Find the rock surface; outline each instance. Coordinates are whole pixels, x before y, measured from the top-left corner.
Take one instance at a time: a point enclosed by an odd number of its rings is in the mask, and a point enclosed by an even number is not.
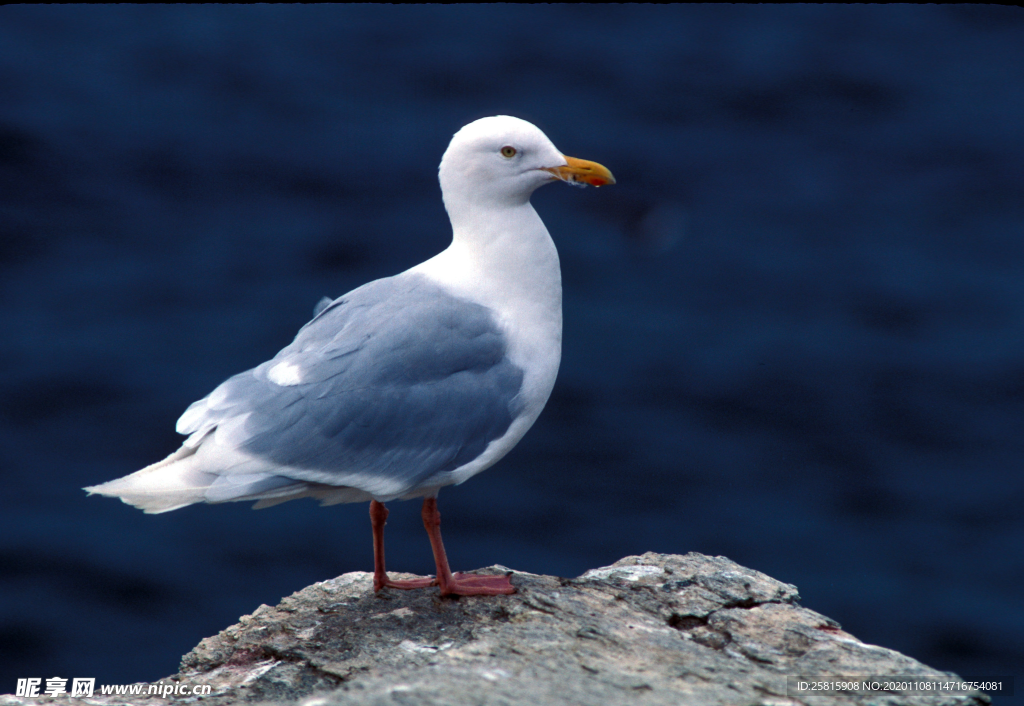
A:
[[[946,680],[951,677],[896,652],[859,642],[832,620],[798,605],[798,589],[720,557],[647,554],[568,579],[512,572],[515,596],[440,598],[437,589],[372,592],[371,574],[357,572],[315,584],[283,600],[277,607],[263,606],[184,656],[179,673],[160,683],[212,684],[212,694],[197,700],[203,704],[278,702],[319,706],[357,704],[502,704],[712,704],[886,704],[988,704],[984,693],[888,692],[797,693],[793,677],[907,677]],[[167,698],[99,696],[80,702],[98,704],[167,704]],[[52,699],[0,697],[0,704],[39,704]],[[195,697],[171,697],[173,701],[197,702]],[[509,570],[493,566],[487,573]]]

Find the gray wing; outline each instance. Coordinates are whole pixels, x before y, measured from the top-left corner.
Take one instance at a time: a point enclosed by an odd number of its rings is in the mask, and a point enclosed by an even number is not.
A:
[[[452,471],[479,456],[491,441],[503,436],[520,410],[516,402],[524,372],[508,360],[505,339],[488,308],[454,297],[421,276],[406,275],[374,281],[318,309],[315,318],[301,329],[293,342],[270,361],[227,380],[204,399],[192,404],[178,422],[178,432],[192,435],[186,445],[197,445],[214,432],[216,442],[269,460],[283,467],[277,476],[261,476],[261,483],[272,487],[286,484],[286,479],[352,487],[401,487],[405,493],[439,471]],[[231,469],[216,472],[230,476]]]

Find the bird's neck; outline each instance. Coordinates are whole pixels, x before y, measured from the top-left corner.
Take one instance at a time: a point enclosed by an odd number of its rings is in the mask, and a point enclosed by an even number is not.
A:
[[[529,201],[521,204],[489,209],[450,210],[453,229],[453,242],[449,248],[416,268],[432,279],[457,292],[471,294],[469,298],[501,311],[511,306],[533,308],[535,315],[551,318],[557,313],[559,330],[561,323],[561,280],[557,251],[546,228]]]

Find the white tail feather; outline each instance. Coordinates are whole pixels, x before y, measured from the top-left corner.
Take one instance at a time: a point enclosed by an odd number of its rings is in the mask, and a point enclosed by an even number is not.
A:
[[[194,436],[201,436],[200,443],[193,445],[191,437],[184,445],[164,459],[127,476],[84,489],[89,493],[115,497],[150,514],[164,513],[196,503],[216,503],[234,501],[257,501],[253,509],[260,509],[291,500],[307,497],[319,500],[322,505],[367,501],[377,496],[364,490],[350,486],[340,486],[290,479],[286,473],[276,473],[285,470],[268,462],[218,445],[210,434],[211,429],[195,431]]]
[[[163,513],[205,500],[204,493],[218,476],[198,470],[194,461],[195,449],[183,446],[164,459],[127,476],[84,489],[89,493],[115,497],[150,514]]]

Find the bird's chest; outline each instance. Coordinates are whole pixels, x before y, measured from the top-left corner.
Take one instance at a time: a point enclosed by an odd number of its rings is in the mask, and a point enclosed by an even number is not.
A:
[[[558,371],[561,353],[562,327],[560,296],[557,301],[551,301],[541,305],[537,302],[518,302],[513,306],[495,305],[497,321],[506,339],[506,355],[511,363],[523,371],[523,385],[517,401],[524,409],[539,414],[551,393]]]

